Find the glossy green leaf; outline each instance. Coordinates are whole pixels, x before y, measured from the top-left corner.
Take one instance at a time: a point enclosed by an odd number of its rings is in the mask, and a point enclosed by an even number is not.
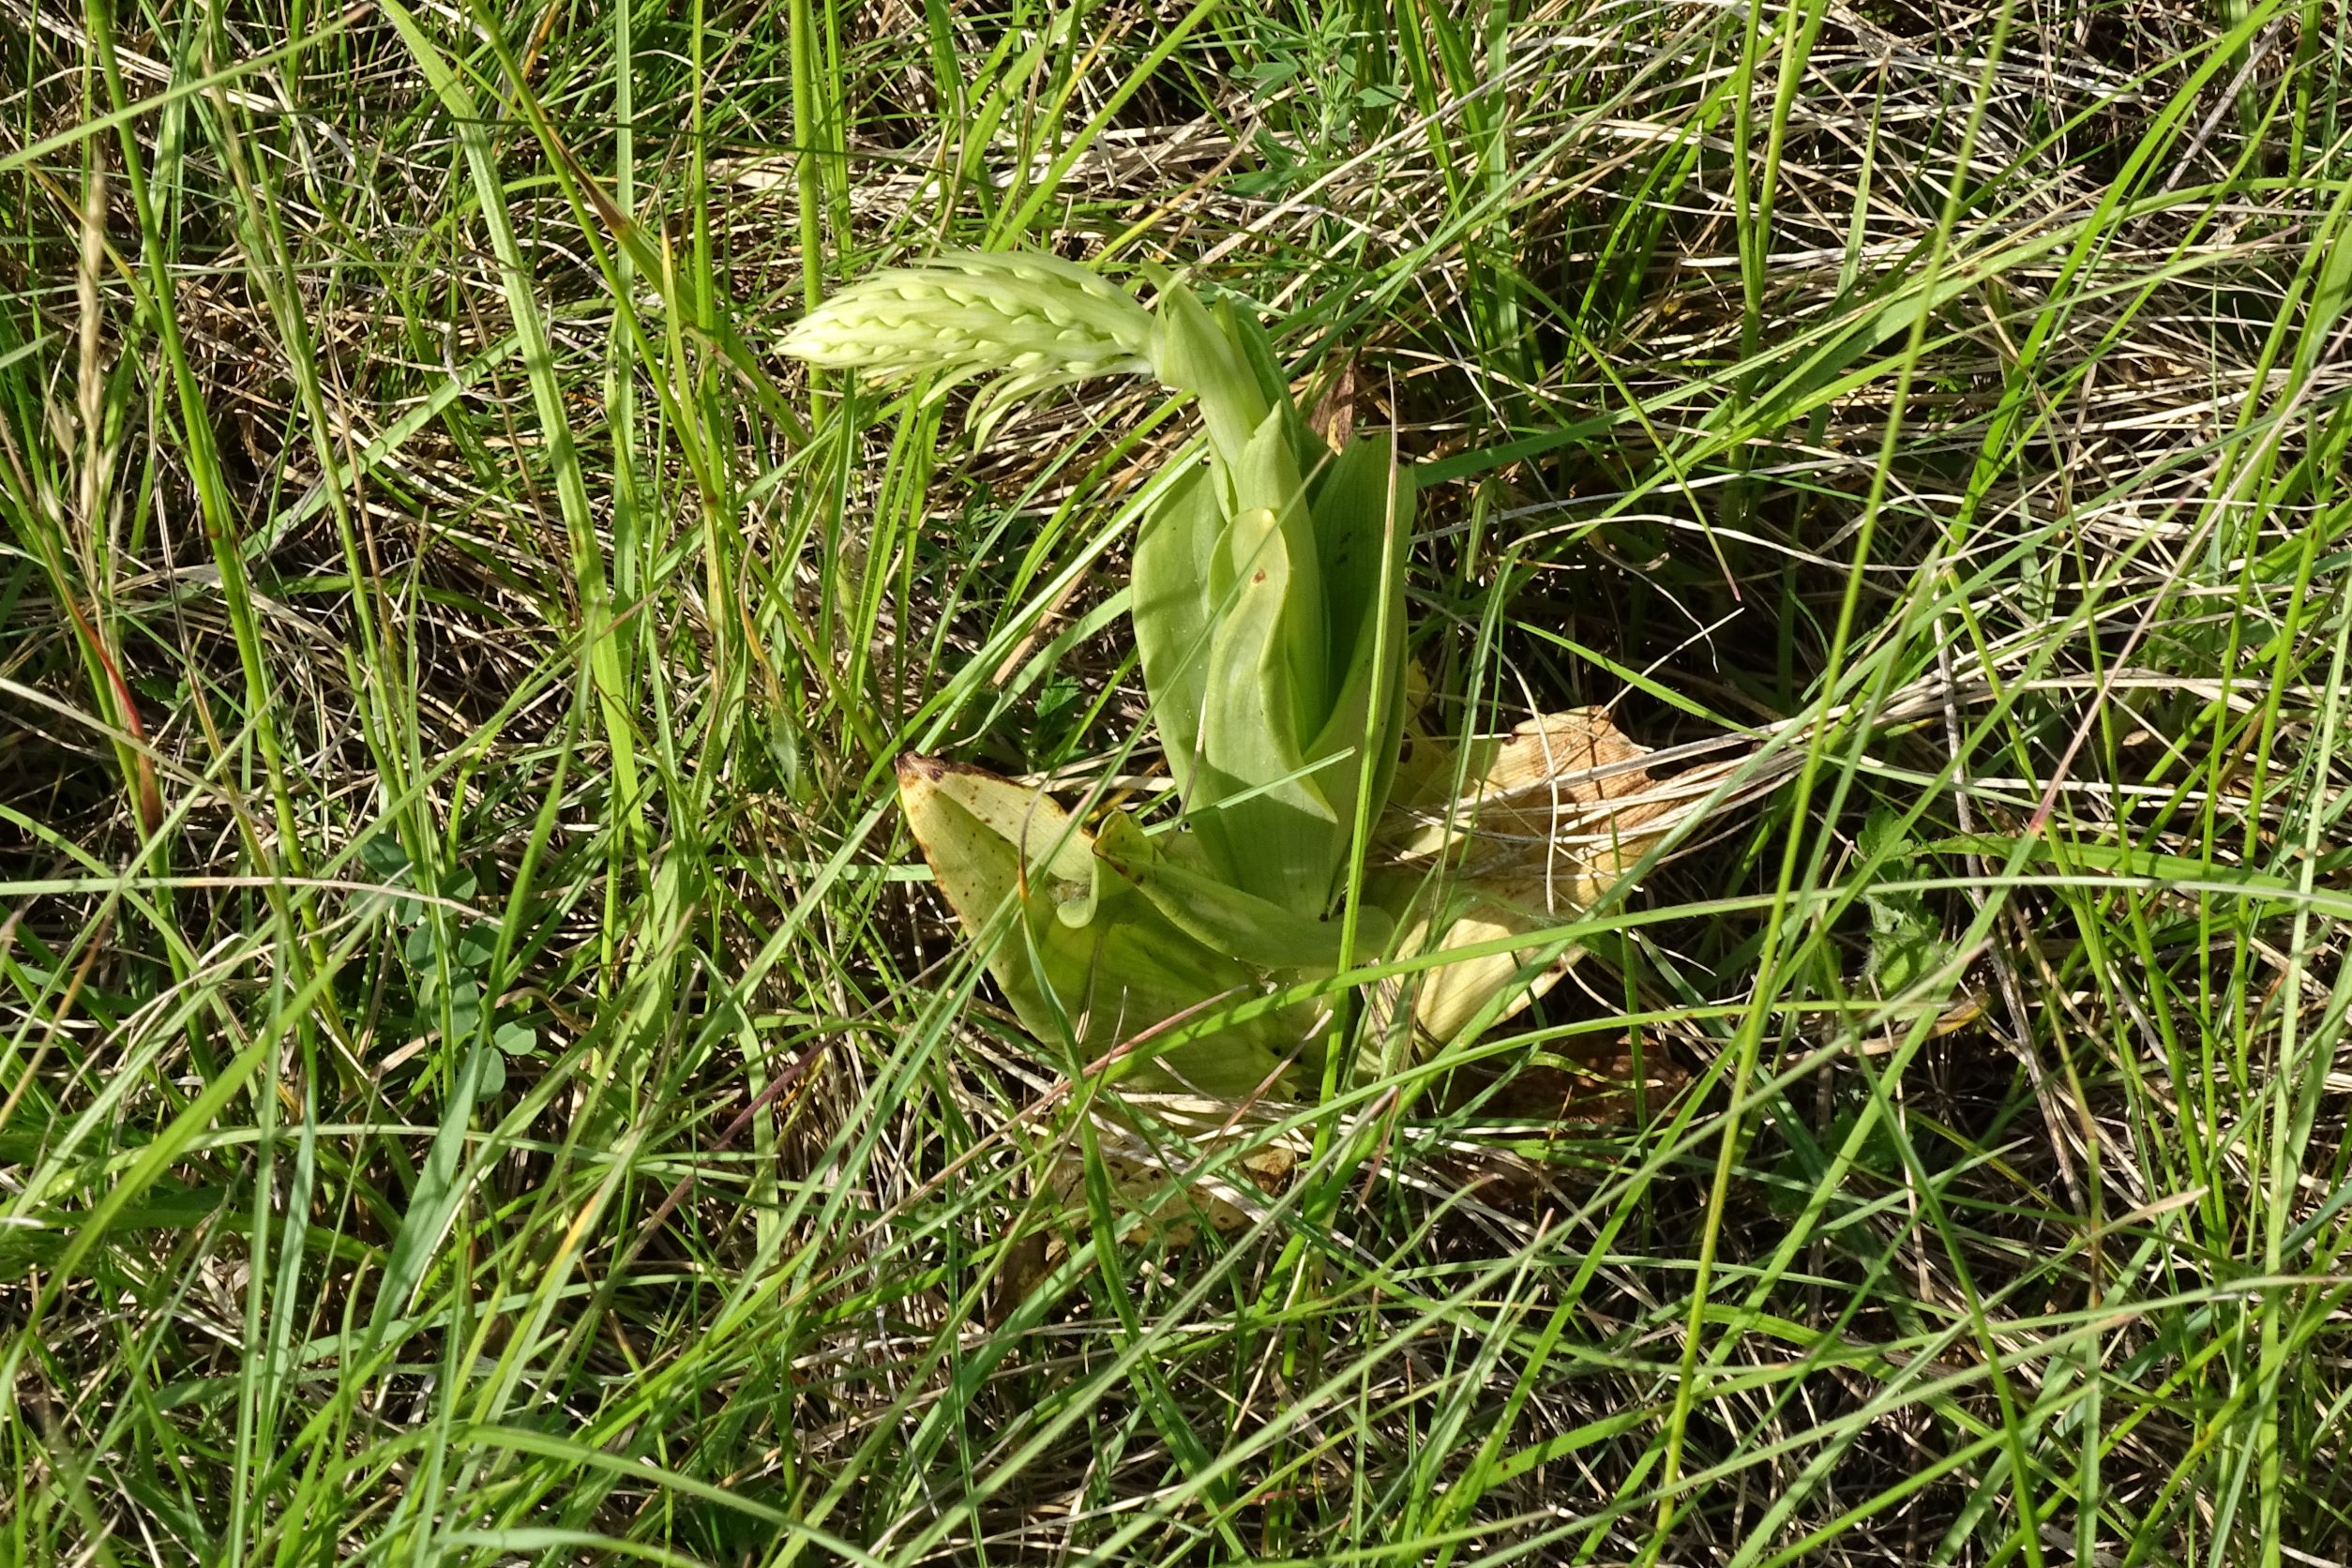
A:
[[[1291,565],[1287,539],[1274,514],[1261,509],[1234,516],[1212,591],[1222,589],[1219,618],[1211,636],[1201,739],[1186,813],[1219,871],[1235,886],[1305,915],[1320,914],[1327,904],[1337,860],[1334,850],[1338,819],[1304,753],[1293,669],[1294,641],[1285,635]]]
[[[1279,409],[1260,422],[1233,475],[1236,503],[1227,546],[1231,582],[1257,586],[1261,574],[1279,575],[1278,608],[1273,626],[1275,692],[1289,705],[1295,731],[1303,736],[1320,728],[1329,710],[1332,686],[1330,626],[1318,533]]]
[[[1288,395],[1263,396],[1279,373],[1261,331],[1228,307],[1213,319],[1186,295],[1170,294],[1164,313],[1160,357],[1184,372],[1170,382],[1218,389],[1228,417],[1211,416],[1214,479],[1186,482],[1145,525],[1135,555],[1136,621],[1154,715],[1178,786],[1213,869],[1235,889],[1312,920],[1325,913],[1348,851],[1364,767],[1373,768],[1370,800],[1384,800],[1397,748],[1403,661],[1403,557],[1410,532],[1413,490],[1384,437],[1368,438],[1303,472],[1305,452],[1319,453]],[[1237,449],[1230,413],[1243,405],[1266,409]]]
[[[1400,748],[1404,681],[1405,557],[1410,535],[1415,496],[1410,475],[1396,468],[1388,437],[1380,435],[1354,441],[1320,475],[1309,499],[1328,603],[1329,666],[1335,686],[1320,728],[1306,743],[1309,754],[1319,757],[1349,748],[1349,760],[1330,771],[1324,788],[1345,823],[1352,818],[1364,767],[1374,773],[1366,799],[1376,812],[1389,796]],[[1380,642],[1385,582],[1387,643]]]
[[[1138,1037],[1179,1015],[1261,993],[1264,982],[1255,970],[1192,939],[1129,883],[1094,859],[1093,838],[1060,808],[1009,779],[911,754],[898,762],[901,804],[912,831],[959,922],[986,949],[988,969],[1023,1026],[1044,1040],[1064,1042],[1085,1064],[1129,1046],[1106,1074],[1147,1090],[1184,1089],[1228,1097],[1250,1093],[1276,1077],[1314,1021],[1295,1009],[1245,1021],[1160,1054]],[[1084,922],[1069,919],[1076,880],[1065,874],[1082,862],[1089,886]]]
[[[1306,917],[1230,885],[1197,850],[1187,854],[1190,840],[1173,834],[1153,839],[1123,814],[1114,814],[1096,837],[1096,856],[1189,935],[1217,952],[1259,968],[1329,972],[1339,968],[1341,927],[1337,919]],[[1357,952],[1379,952],[1392,934],[1392,923],[1384,911],[1368,905],[1359,915]]]
[[[1194,792],[1194,759],[1200,736],[1209,667],[1209,641],[1214,609],[1209,595],[1213,561],[1223,541],[1224,514],[1207,467],[1197,468],[1172,490],[1141,525],[1134,552],[1131,618],[1136,633],[1152,714],[1179,792],[1189,801]]]
[[[1303,474],[1311,470],[1328,452],[1323,443],[1313,434],[1289,394],[1289,378],[1271,338],[1251,311],[1237,308],[1230,298],[1220,300],[1212,315],[1233,350],[1237,362],[1247,369],[1270,408],[1279,415],[1296,463]]]

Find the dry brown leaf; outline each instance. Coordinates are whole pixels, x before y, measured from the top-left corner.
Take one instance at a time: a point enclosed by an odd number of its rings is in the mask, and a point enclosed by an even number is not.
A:
[[[1307,419],[1309,427],[1325,441],[1334,453],[1344,450],[1351,438],[1354,426],[1357,382],[1355,363],[1352,358],[1344,362],[1334,380],[1317,400]]]
[[[1400,957],[1464,948],[1561,924],[1592,907],[1661,837],[1682,821],[1734,764],[1717,763],[1660,782],[1642,764],[1651,753],[1621,733],[1603,708],[1587,706],[1530,719],[1507,734],[1473,741],[1466,769],[1452,745],[1423,732],[1410,734],[1398,798],[1381,827],[1384,859],[1398,869],[1446,867],[1452,884],[1476,896],[1453,924],[1435,933],[1431,913],[1407,923]],[[1452,1038],[1505,988],[1540,950],[1530,948],[1456,961],[1420,974],[1411,1006],[1417,1056]],[[1563,954],[1507,1003],[1500,1017],[1508,1018],[1545,993],[1565,972],[1572,954]],[[1392,1015],[1407,987],[1392,981],[1376,997],[1376,1016]],[[1473,781],[1458,797],[1452,792],[1455,777],[1466,773]]]
[[[1441,742],[1415,736],[1414,750],[1433,753],[1417,766],[1421,786],[1391,813],[1383,837],[1397,865],[1431,862],[1452,853],[1457,874],[1500,898],[1552,912],[1586,909],[1678,819],[1678,808],[1695,797],[1681,778],[1662,789],[1641,764],[1651,751],[1623,736],[1602,707],[1587,707],[1548,715],[1472,745],[1473,784],[1459,797],[1449,796],[1455,772],[1451,748]]]

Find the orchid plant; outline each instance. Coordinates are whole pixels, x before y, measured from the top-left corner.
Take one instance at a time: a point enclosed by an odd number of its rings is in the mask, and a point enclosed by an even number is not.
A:
[[[1404,559],[1415,507],[1414,485],[1385,433],[1358,434],[1335,451],[1309,428],[1256,320],[1225,303],[1211,310],[1179,281],[1161,279],[1153,308],[1089,269],[1044,255],[962,253],[874,274],[813,309],[782,340],[786,354],[885,382],[927,377],[927,399],[975,376],[1002,377],[974,401],[972,418],[981,436],[1013,399],[1102,375],[1149,375],[1199,407],[1207,460],[1189,449],[1141,525],[1132,554],[1132,616],[1153,721],[1183,809],[1179,822],[1153,832],[1115,808],[1090,826],[1035,790],[969,767],[912,754],[898,761],[900,802],[935,878],[1023,1026],[1136,1090],[1188,1090],[1220,1098],[1289,1093],[1319,1060],[1331,1008],[1231,1006],[1383,955],[1412,957],[1555,925],[1645,848],[1604,811],[1602,848],[1576,847],[1568,876],[1555,875],[1546,828],[1482,881],[1470,819],[1489,797],[1525,816],[1530,747],[1501,737],[1462,755],[1434,737],[1417,736],[1414,767],[1398,775],[1406,731]],[[1490,954],[1372,999],[1388,1037],[1419,1055],[1498,1012],[1524,1005],[1545,982],[1526,953]],[[1390,868],[1349,878],[1377,846]],[[1366,1053],[1375,1071],[1399,1056],[1395,1048]],[[1537,802],[1558,821],[1559,790]],[[1544,744],[1533,775],[1557,760]]]

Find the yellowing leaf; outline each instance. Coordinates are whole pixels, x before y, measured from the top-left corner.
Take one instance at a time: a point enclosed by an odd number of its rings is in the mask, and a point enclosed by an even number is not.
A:
[[[1239,1097],[1262,1089],[1304,1049],[1317,1019],[1311,1011],[1295,1007],[1234,1024],[1169,1049],[1153,1046],[1155,1029],[1172,1018],[1261,994],[1267,987],[1259,972],[1195,940],[1094,855],[1093,837],[1042,794],[980,770],[909,753],[898,763],[900,801],[912,830],[960,924],[982,946],[988,970],[1022,1025],[1042,1040],[1069,1047],[1083,1065],[1104,1061],[1108,1075],[1146,1088]]]

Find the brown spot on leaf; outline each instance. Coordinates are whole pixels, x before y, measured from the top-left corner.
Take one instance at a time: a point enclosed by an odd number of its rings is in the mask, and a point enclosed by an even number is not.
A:
[[[1351,437],[1355,415],[1357,380],[1355,361],[1351,358],[1342,364],[1337,373],[1318,400],[1308,417],[1308,424],[1334,452],[1344,449]]]
[[[946,764],[939,759],[912,752],[900,753],[896,762],[896,773],[902,783],[917,780],[935,781],[945,776],[947,769]]]

